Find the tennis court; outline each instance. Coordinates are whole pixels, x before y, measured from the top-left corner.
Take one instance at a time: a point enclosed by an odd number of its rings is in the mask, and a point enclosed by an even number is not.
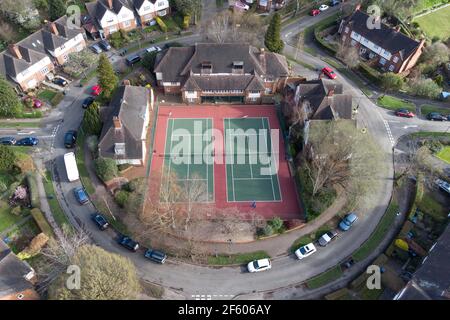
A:
[[[185,187],[189,190],[204,188],[200,185],[204,184],[206,191],[195,195],[195,202],[214,202],[214,171],[212,157],[211,142],[212,136],[211,132],[212,124],[212,119],[208,118],[172,118],[168,119],[165,150],[164,155],[164,164],[163,175],[167,178],[163,180],[162,187],[169,191],[170,183],[175,183],[180,187]],[[187,199],[175,199],[181,202],[189,200]],[[182,196],[186,197],[186,193]]]
[[[224,118],[226,161],[227,201],[232,202],[252,201],[275,202],[281,201],[281,195],[277,170],[272,160],[279,157],[279,151],[274,148],[271,141],[269,119],[265,117],[242,117],[240,118]]]

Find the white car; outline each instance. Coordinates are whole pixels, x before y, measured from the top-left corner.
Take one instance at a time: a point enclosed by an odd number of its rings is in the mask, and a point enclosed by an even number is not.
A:
[[[313,244],[314,243],[310,243],[308,244],[303,246],[299,248],[295,251],[295,255],[296,255],[298,259],[302,259],[307,257],[316,252],[317,250]]]
[[[324,11],[328,9],[330,7],[328,5],[322,4],[319,8],[320,11]]]
[[[436,179],[435,182],[439,187],[442,190],[448,193],[449,195],[450,193],[450,185],[449,183],[445,181],[440,179]]]
[[[248,271],[252,273],[257,272],[263,271],[271,269],[271,263],[269,259],[265,258],[266,259],[262,259],[251,261],[253,262],[248,263],[247,267]]]
[[[148,53],[154,52],[156,52],[154,51],[159,52],[163,50],[159,47],[157,46],[154,46],[150,47],[144,50]]]
[[[236,1],[235,6],[237,8],[241,9],[246,10],[246,11],[250,9],[250,7],[246,4],[243,3],[239,1]]]

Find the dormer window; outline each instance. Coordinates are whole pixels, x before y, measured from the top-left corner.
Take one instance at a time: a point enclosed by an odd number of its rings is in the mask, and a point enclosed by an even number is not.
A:
[[[115,143],[115,145],[114,150],[116,155],[125,155],[125,143]]]
[[[235,61],[233,62],[232,73],[235,74],[243,74],[244,69],[244,65],[243,61]]]
[[[211,74],[212,72],[212,63],[208,61],[205,61],[201,63],[201,73],[204,74]]]

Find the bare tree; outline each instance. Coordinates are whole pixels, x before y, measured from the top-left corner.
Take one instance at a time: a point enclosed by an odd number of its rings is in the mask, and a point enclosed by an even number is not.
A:
[[[348,46],[342,43],[339,43],[338,48],[336,55],[347,67],[348,68],[352,69],[357,67],[358,66],[360,62],[360,58],[358,48],[353,46]]]

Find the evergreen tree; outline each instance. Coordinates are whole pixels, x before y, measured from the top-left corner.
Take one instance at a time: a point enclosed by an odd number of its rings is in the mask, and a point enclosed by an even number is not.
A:
[[[101,54],[100,57],[97,69],[97,72],[99,83],[102,89],[102,93],[105,98],[108,99],[111,97],[112,93],[118,85],[118,79],[109,60],[105,54]]]
[[[271,51],[276,53],[280,53],[283,51],[284,45],[284,44],[281,38],[281,16],[277,13],[276,12],[272,18],[272,19],[266,32],[265,39],[265,44],[267,48]]]
[[[52,21],[54,21],[63,16],[66,14],[66,8],[65,4],[63,0],[49,0],[48,3],[48,8],[49,16]]]
[[[88,108],[84,114],[83,122],[82,127],[84,132],[89,135],[94,135],[99,136],[101,132],[102,126],[102,124],[100,118],[99,106],[97,102],[93,102]]]
[[[11,171],[14,166],[16,160],[16,156],[12,148],[8,147],[4,145],[0,145],[0,171]]]
[[[10,84],[4,79],[0,78],[0,117],[12,117],[20,115],[22,108],[22,104],[17,95],[14,91]]]

